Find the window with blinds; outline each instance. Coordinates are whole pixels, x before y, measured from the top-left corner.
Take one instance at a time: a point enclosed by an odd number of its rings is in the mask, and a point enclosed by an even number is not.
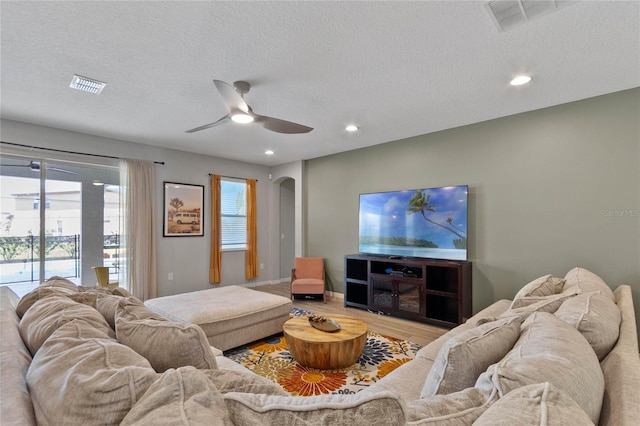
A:
[[[221,238],[221,246],[222,250],[246,250],[246,237],[247,233],[246,224],[246,183],[243,181],[221,178],[221,223],[222,227]]]

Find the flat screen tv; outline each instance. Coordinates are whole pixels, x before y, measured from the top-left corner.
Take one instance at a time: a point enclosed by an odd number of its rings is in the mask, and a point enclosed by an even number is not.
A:
[[[359,252],[364,254],[456,260],[467,260],[467,229],[468,185],[459,186],[361,194],[359,206]]]

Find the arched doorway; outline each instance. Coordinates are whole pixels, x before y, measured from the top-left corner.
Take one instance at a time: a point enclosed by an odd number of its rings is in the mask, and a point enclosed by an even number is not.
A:
[[[280,214],[279,221],[279,249],[280,259],[279,276],[282,281],[287,281],[290,277],[292,267],[293,268],[295,256],[295,180],[291,178],[286,178],[280,182],[279,189],[279,210]]]

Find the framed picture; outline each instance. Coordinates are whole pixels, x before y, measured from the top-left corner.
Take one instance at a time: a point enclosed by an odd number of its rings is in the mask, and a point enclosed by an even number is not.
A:
[[[204,185],[194,185],[171,182],[164,182],[163,213],[163,237],[203,236],[204,204]]]

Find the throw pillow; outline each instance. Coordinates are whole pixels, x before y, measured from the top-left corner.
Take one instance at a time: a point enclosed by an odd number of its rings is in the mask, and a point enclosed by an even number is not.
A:
[[[155,380],[158,376],[145,359],[129,348],[102,334],[84,320],[74,320],[63,325],[54,332],[35,355],[26,376],[38,424],[47,425],[57,425],[62,423],[70,425],[111,424],[119,424],[135,403]]]
[[[601,362],[618,340],[620,330],[621,316],[618,306],[607,297],[599,292],[589,292],[580,294],[565,301],[554,314],[559,318],[575,327],[586,338]]]
[[[604,378],[598,359],[589,344],[575,328],[549,313],[543,312],[535,312],[522,324],[520,337],[511,351],[499,362],[491,366],[478,379],[475,386],[481,389],[490,390],[496,389],[501,398],[512,391],[526,385],[544,382],[549,382],[567,394],[587,413],[594,423],[598,422],[604,391]]]
[[[38,287],[33,290],[22,297],[19,301],[16,307],[16,313],[20,319],[22,318],[29,308],[37,301],[46,297],[53,296],[62,296],[68,294],[77,294],[70,290],[62,288],[46,287]]]
[[[99,293],[96,302],[96,308],[101,315],[102,315],[114,331],[115,329],[115,318],[116,312],[120,303],[124,298],[121,296]]]
[[[142,301],[133,296],[127,297],[120,300],[116,311],[116,317],[120,312],[124,312],[129,317],[141,320],[142,319],[154,319],[160,321],[168,321],[165,317],[151,310],[144,305]]]
[[[566,300],[574,296],[574,293],[568,293],[566,294],[560,294],[538,298],[537,302],[518,308],[508,309],[498,317],[501,318],[518,317],[521,321],[525,321],[530,315],[536,312],[541,312],[554,313],[562,304]]]
[[[546,275],[532,281],[519,290],[515,296],[511,305],[510,309],[526,306],[537,301],[536,299],[530,299],[530,298],[550,296],[560,293],[565,283],[565,279],[553,277],[552,275]]]
[[[216,369],[217,365],[214,355],[203,330],[197,325],[189,323],[175,323],[165,320],[158,320],[154,318],[138,319],[126,308],[117,310],[115,322],[117,340],[128,346],[146,358],[157,372],[163,372],[171,368],[177,368],[190,365],[200,369]]]
[[[412,401],[407,403],[407,424],[415,425],[424,424],[429,424],[441,426],[451,426],[470,425],[484,413],[487,409],[497,398],[497,392],[488,392],[471,387],[464,390],[446,395],[436,395]]]
[[[563,293],[567,293],[571,292],[578,293],[583,293],[595,291],[599,291],[605,296],[615,302],[615,297],[611,289],[602,278],[587,269],[576,267],[569,271],[565,276],[566,282],[564,286]]]
[[[65,278],[57,276],[53,276],[48,279],[39,285],[42,287],[46,287],[65,288],[72,291],[79,292],[78,287],[71,281]]]
[[[233,392],[225,394],[224,398],[233,424],[240,425],[359,425],[371,426],[375,425],[386,426],[405,425],[404,404],[395,393],[385,391],[376,393],[360,393],[345,395],[323,395],[304,397],[298,397],[241,393]]]
[[[136,402],[120,424],[121,426],[134,425],[152,425],[156,426],[191,425],[232,426],[222,394],[203,372],[192,367],[181,367],[175,370],[168,370],[149,387],[140,400]]]
[[[518,317],[512,317],[484,324],[470,329],[450,339],[440,350],[428,375],[421,394],[421,398],[440,394],[447,394],[460,391],[473,386],[481,373],[504,357],[507,352],[512,349],[520,334],[520,327],[521,323]]]
[[[125,297],[133,297],[133,295],[127,290],[121,287],[109,287],[109,291],[114,295]]]
[[[24,315],[19,324],[20,333],[25,344],[34,356],[44,342],[62,325],[78,318],[82,319],[108,336],[114,338],[115,334],[106,321],[97,310],[89,306],[74,301],[65,296],[52,296],[38,300]]]
[[[97,293],[93,292],[84,292],[80,293],[72,294],[65,296],[74,301],[91,307],[96,309]]]
[[[492,405],[474,422],[474,426],[510,426],[518,424],[556,426],[573,425],[586,425],[593,424],[588,415],[569,397],[563,392],[548,382],[525,386],[510,392]]]

